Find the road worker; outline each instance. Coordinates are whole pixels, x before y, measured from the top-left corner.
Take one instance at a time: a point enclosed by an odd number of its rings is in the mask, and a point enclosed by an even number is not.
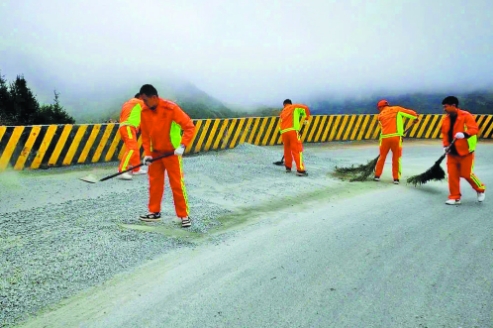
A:
[[[482,202],[485,198],[485,191],[486,187],[473,172],[474,167],[475,151],[477,142],[478,126],[473,115],[466,111],[459,108],[459,100],[453,96],[449,96],[443,99],[442,104],[445,114],[441,128],[443,145],[447,154],[447,164],[449,191],[449,195],[446,204],[453,205],[461,203],[460,178],[466,179],[471,186],[477,193],[477,201]]]
[[[144,102],[140,98],[140,94],[136,94],[133,98],[124,103],[121,110],[119,122],[120,123],[119,132],[122,140],[123,140],[126,150],[120,162],[119,169],[119,173],[130,168],[129,165],[136,166],[141,163],[140,148],[139,150],[137,134],[139,131],[141,120],[141,112],[144,106]],[[143,174],[147,174],[147,168],[143,166],[122,174],[118,178],[125,180],[131,180],[134,175]]]
[[[306,176],[308,175],[305,169],[303,154],[303,147],[301,139],[300,128],[303,124],[308,124],[310,117],[310,111],[308,106],[301,104],[293,104],[289,98],[283,101],[283,109],[280,114],[279,127],[284,148],[284,163],[287,173],[291,172],[293,159],[297,169],[297,176]]]
[[[177,104],[159,97],[157,90],[150,84],[141,86],[140,93],[146,106],[142,111],[142,118],[141,129],[144,152],[143,164],[148,165],[149,187],[150,197],[148,207],[149,213],[141,216],[140,220],[150,222],[159,221],[161,217],[161,203],[164,192],[165,172],[167,172],[172,192],[176,215],[181,219],[182,227],[186,228],[191,226],[187,196],[184,179],[182,160],[182,155],[194,136],[195,132],[195,127],[192,120]],[[150,162],[153,158],[168,152],[174,153],[174,155]]]
[[[378,120],[381,130],[379,140],[380,138],[380,144],[379,149],[380,155],[375,168],[375,173],[374,180],[379,181],[382,173],[387,155],[390,150],[392,151],[392,173],[394,184],[399,184],[402,170],[401,160],[402,152],[402,142],[404,130],[403,118],[408,118],[414,120],[414,124],[418,122],[418,114],[413,110],[398,106],[390,106],[388,100],[380,100],[377,104],[378,112],[379,110]]]

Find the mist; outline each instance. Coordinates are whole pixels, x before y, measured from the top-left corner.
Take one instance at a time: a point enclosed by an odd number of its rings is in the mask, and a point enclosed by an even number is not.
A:
[[[42,102],[51,102],[54,88],[60,93],[62,104],[71,103],[73,108],[83,98],[95,102],[116,97],[129,98],[145,83],[153,83],[163,88],[170,84],[191,83],[221,101],[246,107],[263,104],[279,106],[286,97],[301,102],[314,97],[339,99],[412,92],[461,92],[482,88],[493,89],[493,0],[461,1],[457,0],[409,1],[373,0],[320,1],[198,0],[162,1],[154,0],[130,1],[58,0],[40,1],[3,1],[0,5],[0,73],[10,81],[21,73]]]

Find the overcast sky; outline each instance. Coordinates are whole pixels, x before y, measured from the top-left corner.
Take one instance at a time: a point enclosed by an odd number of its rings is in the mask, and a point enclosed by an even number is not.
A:
[[[434,91],[461,90],[493,85],[493,0],[338,0],[178,0],[97,0],[0,0],[0,71],[9,80],[22,73],[31,85],[67,93],[70,89],[89,90],[110,89],[113,84],[127,84],[137,89],[148,81],[181,77],[221,100],[232,103],[280,102],[289,97],[301,102],[309,95],[320,93],[359,96],[378,91]]]

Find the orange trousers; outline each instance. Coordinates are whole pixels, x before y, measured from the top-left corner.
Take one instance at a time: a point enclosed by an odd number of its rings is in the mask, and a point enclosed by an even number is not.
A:
[[[305,171],[305,168],[303,158],[303,146],[301,140],[301,136],[298,131],[287,131],[281,135],[284,148],[284,160],[286,169],[291,169],[293,160],[294,159],[297,170],[301,172]]]
[[[119,128],[119,132],[123,141],[125,145],[126,150],[120,162],[119,168],[119,172],[125,171],[129,168],[129,164],[132,166],[136,166],[140,164],[141,161],[140,156],[140,150],[138,145],[137,134],[137,129],[132,126],[122,126]],[[137,168],[131,171],[135,172],[141,168]]]
[[[485,192],[486,187],[478,178],[473,172],[474,166],[474,153],[471,153],[465,156],[456,156],[448,154],[447,157],[447,167],[448,175],[449,191],[450,193],[448,197],[450,199],[461,199],[460,184],[460,178],[464,178],[471,186],[476,192]]]
[[[375,176],[380,177],[383,171],[384,166],[387,155],[389,151],[392,151],[392,175],[394,180],[400,179],[401,173],[401,167],[402,145],[402,137],[397,136],[380,139],[380,156],[377,162],[375,170]]]
[[[172,192],[176,215],[180,218],[186,218],[189,214],[189,210],[182,166],[182,156],[171,155],[173,156],[166,157],[151,163],[148,170],[150,198],[148,206],[150,212],[161,212],[161,204],[164,194],[165,184],[165,173],[167,173],[169,180]],[[153,153],[152,156],[156,157],[160,155],[160,153]]]

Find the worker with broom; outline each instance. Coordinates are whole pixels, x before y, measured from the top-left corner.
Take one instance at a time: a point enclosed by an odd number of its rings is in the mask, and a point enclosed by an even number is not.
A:
[[[184,180],[182,161],[182,156],[186,148],[192,140],[195,134],[195,126],[192,120],[178,105],[173,102],[160,98],[156,89],[150,84],[141,86],[140,93],[146,106],[142,112],[142,141],[145,155],[143,161],[144,165],[149,165],[149,187],[150,197],[148,207],[149,212],[141,216],[140,220],[148,222],[160,221],[161,215],[161,203],[164,191],[165,173],[166,171],[172,192],[176,215],[181,219],[181,227],[186,228],[191,226],[187,196]],[[152,159],[167,153],[171,155],[158,160]]]
[[[140,98],[140,94],[138,93],[131,99],[124,103],[121,109],[119,124],[120,122],[119,132],[126,149],[125,153],[121,159],[119,167],[119,172],[129,169],[129,165],[134,166],[139,165],[141,161],[140,150],[138,145],[137,134],[140,128],[141,118],[141,112],[144,106],[144,102]],[[120,179],[125,180],[131,180],[134,175],[143,174],[147,174],[147,169],[144,167],[134,169],[130,172],[126,172],[120,175]]]
[[[394,184],[399,184],[401,173],[402,140],[404,132],[403,118],[413,119],[416,124],[418,120],[418,114],[413,110],[398,106],[390,106],[388,100],[381,100],[376,104],[379,111],[378,117],[378,121],[381,128],[380,139],[380,155],[376,164],[374,180],[376,181],[380,181],[380,177],[383,171],[384,165],[387,155],[390,150],[392,151],[392,173]]]
[[[482,202],[485,198],[485,186],[473,172],[475,155],[474,153],[477,142],[478,126],[473,115],[466,111],[459,108],[459,100],[453,96],[449,96],[443,99],[442,104],[444,110],[446,114],[443,120],[441,129],[443,146],[447,155],[447,165],[449,188],[449,195],[446,204],[453,205],[461,203],[460,180],[461,177],[467,180],[468,182],[477,193],[477,201]]]
[[[291,172],[293,159],[294,159],[297,170],[297,176],[303,177],[308,175],[304,166],[303,153],[303,147],[300,132],[300,128],[304,123],[308,123],[311,114],[310,113],[309,107],[303,104],[293,104],[289,98],[283,101],[283,108],[280,114],[279,127],[284,148],[284,163],[287,173]]]

